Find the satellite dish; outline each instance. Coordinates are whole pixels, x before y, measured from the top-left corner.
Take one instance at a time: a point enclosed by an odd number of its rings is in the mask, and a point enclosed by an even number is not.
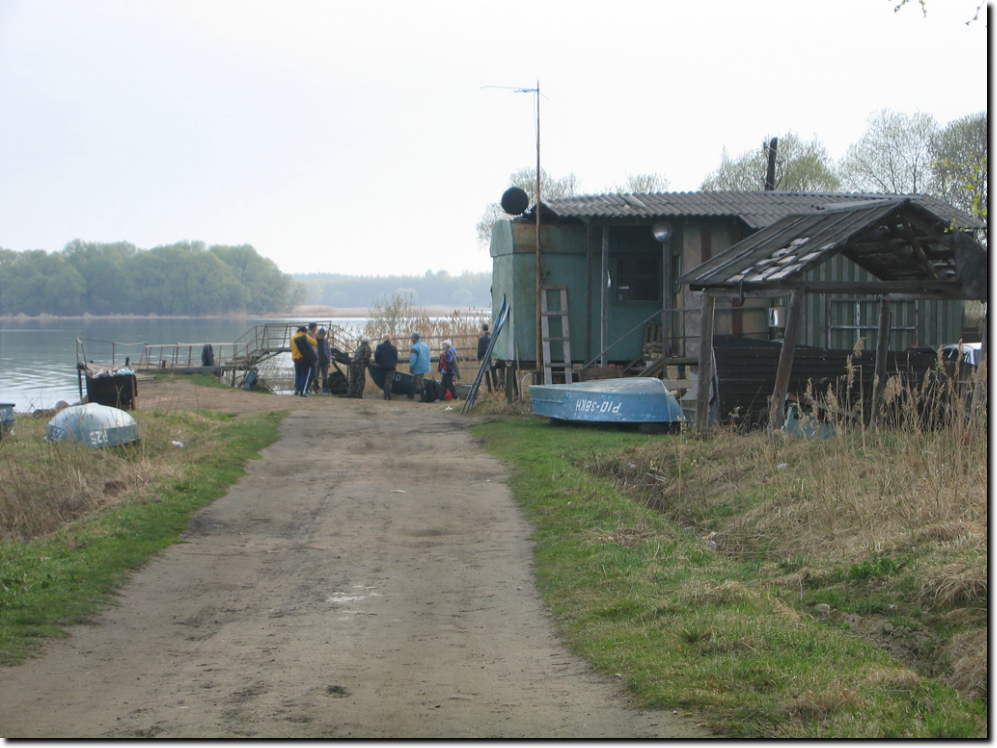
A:
[[[505,212],[511,215],[519,215],[523,213],[529,205],[529,198],[526,192],[518,187],[511,187],[503,193],[501,200],[501,206]]]

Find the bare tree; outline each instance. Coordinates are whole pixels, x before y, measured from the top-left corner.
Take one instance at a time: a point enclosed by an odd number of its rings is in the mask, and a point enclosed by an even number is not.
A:
[[[617,185],[606,190],[608,192],[639,194],[662,192],[666,191],[670,185],[670,181],[663,174],[657,173],[643,173],[633,174],[627,173],[625,182],[621,185]]]
[[[919,112],[912,114],[899,113],[884,109],[869,116],[869,128],[859,141],[850,147],[839,168],[846,186],[857,191],[880,192],[898,194],[925,194],[932,193],[934,152],[933,143],[938,131],[937,123],[931,115]]]

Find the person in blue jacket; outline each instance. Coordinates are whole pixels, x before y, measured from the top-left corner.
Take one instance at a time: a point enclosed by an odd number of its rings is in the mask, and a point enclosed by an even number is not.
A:
[[[412,346],[410,352],[409,365],[410,371],[413,376],[413,393],[408,395],[408,399],[414,399],[416,393],[420,396],[420,401],[423,401],[423,381],[425,376],[430,370],[430,352],[428,346],[421,341],[421,336],[417,331],[411,334]]]

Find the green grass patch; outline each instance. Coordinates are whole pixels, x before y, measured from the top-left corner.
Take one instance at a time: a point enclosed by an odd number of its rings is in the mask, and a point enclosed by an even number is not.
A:
[[[923,561],[914,545],[857,558],[852,545],[819,549],[817,542],[795,546],[753,519],[762,507],[791,512],[793,500],[771,505],[772,489],[804,497],[817,488],[804,485],[784,467],[787,455],[748,437],[725,454],[713,439],[688,436],[651,436],[611,430],[554,428],[538,418],[496,418],[475,427],[487,450],[511,465],[513,494],[534,527],[536,580],[567,642],[600,669],[623,680],[646,706],[685,710],[720,734],[732,737],[945,738],[987,736],[985,699],[966,697],[940,677],[945,658],[937,654],[946,640],[941,609],[910,595],[911,570]],[[878,634],[901,628],[928,650],[921,662],[911,663],[877,641]],[[870,627],[866,637],[852,629],[855,619]]]
[[[80,622],[113,603],[113,591],[127,579],[127,573],[142,566],[153,554],[178,541],[193,512],[219,497],[244,474],[245,460],[258,458],[260,450],[277,440],[280,411],[237,418],[206,411],[143,411],[136,414],[144,437],[140,446],[111,453],[70,444],[50,445],[33,436],[29,422],[19,427],[21,443],[3,455],[8,459],[28,459],[52,453],[60,463],[71,460],[77,471],[94,472],[103,464],[119,462],[115,469],[125,478],[130,467],[155,477],[148,482],[105,481],[103,485],[120,484],[127,489],[115,499],[48,534],[27,539],[7,538],[0,540],[0,664],[12,664],[38,652],[41,638],[61,635],[63,626]]]

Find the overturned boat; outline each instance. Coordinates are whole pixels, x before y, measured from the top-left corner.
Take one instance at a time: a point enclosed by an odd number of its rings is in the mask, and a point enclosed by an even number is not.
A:
[[[49,421],[46,440],[51,442],[74,441],[96,448],[121,445],[137,441],[139,437],[138,425],[134,418],[123,410],[95,403],[89,403],[65,408]]]
[[[648,430],[678,430],[685,419],[675,395],[667,389],[662,380],[650,377],[634,377],[597,380],[567,384],[535,385],[528,388],[534,414],[550,418],[552,423],[628,424],[644,427]]]

